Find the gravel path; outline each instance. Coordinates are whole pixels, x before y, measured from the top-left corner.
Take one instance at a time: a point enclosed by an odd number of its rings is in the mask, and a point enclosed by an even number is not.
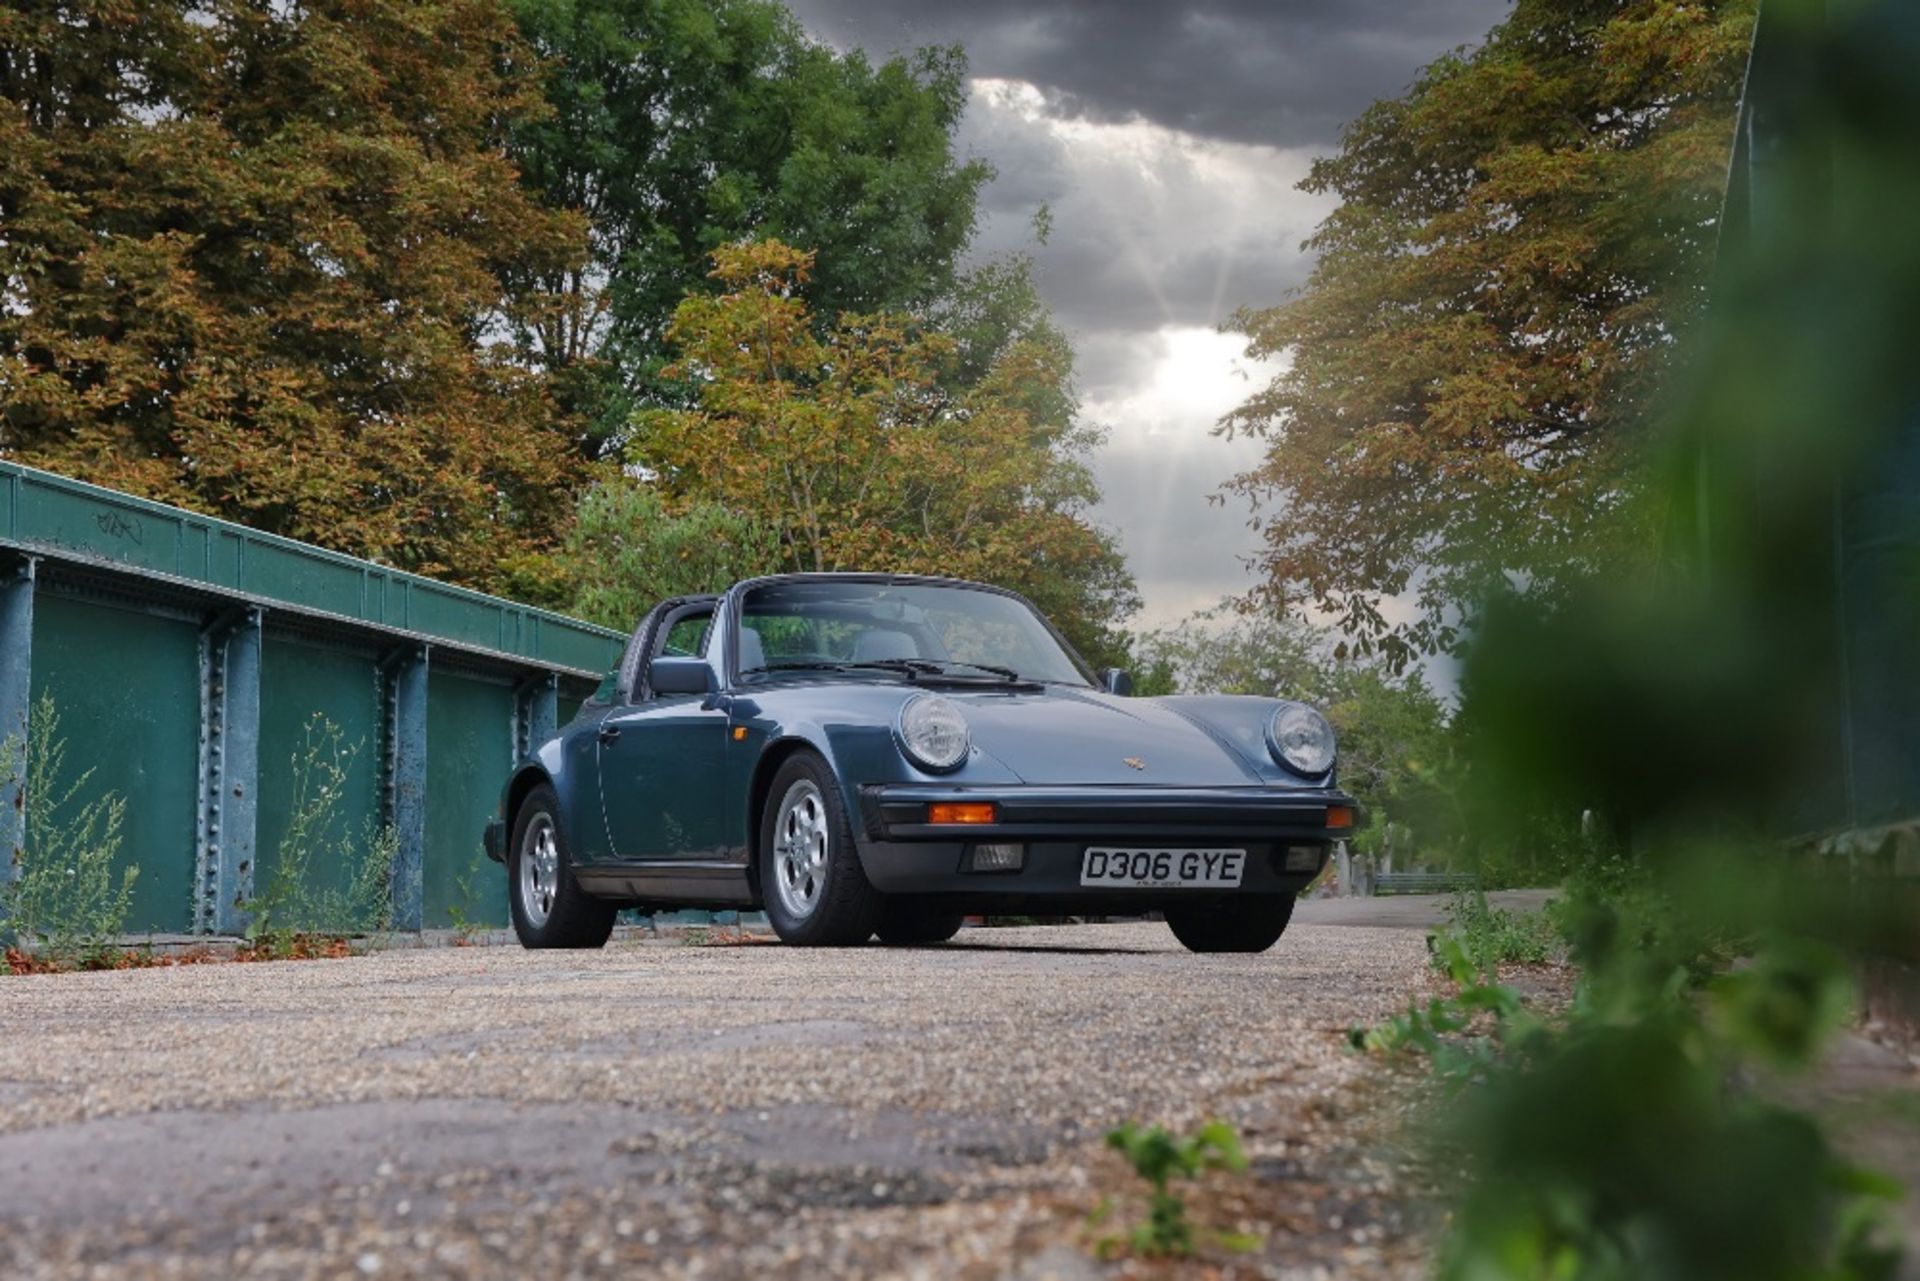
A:
[[[1091,1214],[1115,1196],[1121,1221],[1138,1212],[1138,1183],[1100,1143],[1106,1128],[1130,1118],[1182,1127],[1219,1115],[1242,1128],[1253,1170],[1214,1178],[1193,1202],[1213,1228],[1257,1234],[1263,1247],[1177,1267],[1194,1275],[1414,1276],[1420,1269],[1360,1117],[1382,1101],[1373,1069],[1344,1049],[1344,1030],[1396,1010],[1427,983],[1417,932],[1300,925],[1264,957],[1199,959],[1180,952],[1160,925],[967,931],[945,948],[811,952],[768,946],[618,945],[596,953],[527,953],[513,947],[394,952],[341,960],[0,979],[0,1261],[11,1275],[590,1275],[743,1276],[799,1265],[807,1276],[1075,1277],[1165,1272],[1135,1261],[1093,1262]]]

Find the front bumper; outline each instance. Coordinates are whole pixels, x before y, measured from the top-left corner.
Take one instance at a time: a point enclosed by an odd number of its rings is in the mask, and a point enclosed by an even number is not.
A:
[[[505,819],[495,818],[487,823],[483,833],[483,846],[488,858],[497,862],[505,863],[506,831]]]
[[[921,784],[890,784],[865,786],[859,792],[862,863],[870,881],[883,893],[954,895],[984,905],[1117,913],[1151,910],[1166,903],[1210,895],[1288,894],[1303,888],[1317,876],[1331,843],[1349,834],[1360,815],[1353,798],[1332,789],[1216,788],[1165,788],[1126,786],[972,788]],[[1239,888],[1230,890],[1082,887],[1081,862],[1088,846],[1132,848],[1245,848],[1248,856]],[[943,802],[993,802],[998,820],[990,824],[938,825],[926,822],[928,805]],[[973,872],[968,857],[974,844],[1022,843],[1027,849],[1019,871]],[[1310,870],[1288,870],[1288,850],[1312,847],[1319,852]],[[1354,822],[1331,828],[1329,809],[1350,810]]]

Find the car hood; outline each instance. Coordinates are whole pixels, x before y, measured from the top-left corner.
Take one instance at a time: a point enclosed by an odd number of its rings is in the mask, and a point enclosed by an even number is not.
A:
[[[972,693],[948,689],[939,691],[963,706],[974,746],[1029,784],[1088,785],[1119,783],[1153,786],[1225,786],[1264,782],[1260,773],[1225,741],[1181,714],[1150,699],[1123,698],[1098,692],[1052,686],[1035,693]]]

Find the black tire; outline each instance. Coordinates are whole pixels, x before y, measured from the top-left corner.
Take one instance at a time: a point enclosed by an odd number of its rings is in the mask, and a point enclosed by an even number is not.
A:
[[[513,926],[521,944],[527,948],[589,949],[603,947],[612,933],[618,905],[592,896],[580,888],[573,874],[569,845],[558,819],[558,797],[551,786],[542,784],[528,794],[515,816],[507,862],[508,894]],[[553,844],[549,887],[545,874],[535,877],[537,885],[550,888],[551,896],[544,920],[539,919],[539,904],[522,901],[526,896],[541,897],[522,880],[523,863],[531,859],[540,867],[533,851],[541,832],[549,833]]]
[[[776,773],[760,816],[759,867],[761,898],[771,926],[784,943],[800,946],[851,946],[867,942],[880,922],[884,900],[865,877],[838,785],[822,757],[804,750],[787,759]],[[781,847],[778,828],[790,805],[801,807],[795,817],[804,827],[815,861],[804,876],[783,883]],[[791,894],[783,891],[783,884],[795,886]]]
[[[886,899],[876,931],[882,943],[894,946],[930,945],[950,940],[959,930],[964,920],[964,913],[944,909],[935,904],[906,899]]]
[[[1175,937],[1192,953],[1207,954],[1264,952],[1280,939],[1289,924],[1296,900],[1292,894],[1252,896],[1166,908],[1165,920]]]

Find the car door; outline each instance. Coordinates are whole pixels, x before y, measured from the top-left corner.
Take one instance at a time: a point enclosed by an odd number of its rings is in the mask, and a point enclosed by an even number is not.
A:
[[[655,695],[646,679],[646,669],[659,655],[706,657],[712,644],[713,601],[707,600],[680,605],[665,612],[656,625],[624,703],[601,722],[598,733],[599,773],[608,834],[616,861],[628,862],[721,858],[725,847],[721,799],[728,712],[720,699],[710,695]]]

